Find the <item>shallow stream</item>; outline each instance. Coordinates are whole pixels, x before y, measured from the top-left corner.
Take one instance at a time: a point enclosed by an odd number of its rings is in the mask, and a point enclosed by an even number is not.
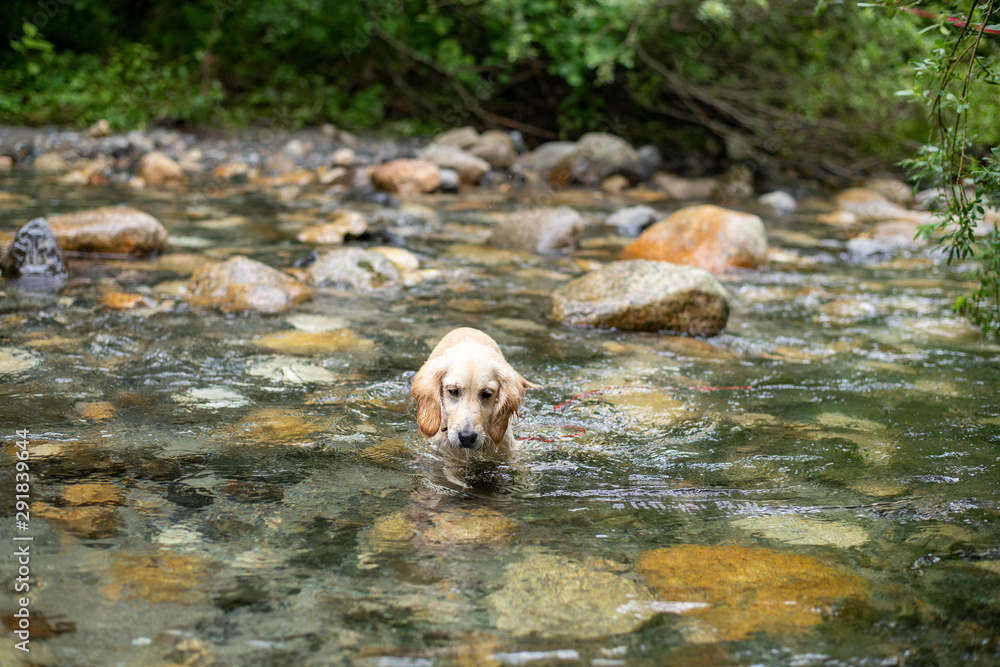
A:
[[[1000,349],[949,312],[967,278],[926,253],[856,263],[844,250],[845,230],[816,221],[833,204],[807,196],[797,214],[779,217],[748,202],[727,202],[763,216],[775,258],[769,269],[724,276],[733,309],[725,334],[707,339],[564,327],[548,320],[550,291],[615,255],[627,241],[599,223],[606,214],[633,201],[597,192],[482,191],[425,197],[395,210],[356,205],[371,219],[375,237],[352,244],[401,244],[422,259],[423,281],[369,295],[323,291],[285,316],[228,315],[184,304],[178,289],[199,264],[241,253],[286,268],[310,253],[295,233],[336,205],[317,185],[298,192],[254,187],[173,190],[67,187],[18,173],[0,175],[2,232],[37,216],[121,203],[151,212],[172,234],[170,252],[149,260],[69,257],[71,283],[58,296],[0,292],[0,423],[6,455],[0,489],[2,543],[13,545],[15,429],[29,430],[32,479],[31,608],[39,637],[23,655],[5,638],[0,664],[91,665],[387,665],[993,665],[1000,659]],[[520,374],[544,387],[529,392],[517,426],[524,455],[508,467],[442,459],[419,438],[408,383],[437,340],[458,325],[491,333]],[[491,249],[483,244],[500,212],[541,203],[568,203],[589,218],[582,251],[562,259]],[[148,294],[151,308],[110,312],[94,305],[107,290]],[[15,560],[1,558],[4,615],[14,610]]]

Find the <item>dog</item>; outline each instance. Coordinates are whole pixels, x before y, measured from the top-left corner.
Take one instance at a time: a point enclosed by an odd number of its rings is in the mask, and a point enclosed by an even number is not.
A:
[[[439,342],[413,379],[412,392],[417,404],[417,421],[421,434],[433,444],[446,451],[477,451],[501,457],[508,457],[516,448],[512,427],[512,420],[522,405],[526,389],[540,387],[523,378],[506,360],[496,342],[487,334],[472,328],[459,328],[450,332]]]

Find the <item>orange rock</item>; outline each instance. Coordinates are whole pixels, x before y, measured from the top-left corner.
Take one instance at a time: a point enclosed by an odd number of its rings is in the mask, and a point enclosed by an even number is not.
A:
[[[121,310],[132,309],[149,305],[145,296],[140,294],[136,294],[117,292],[110,292],[103,295],[99,303],[105,308],[111,310]]]
[[[142,599],[154,604],[168,602],[187,605],[201,600],[206,594],[204,586],[210,561],[195,555],[164,554],[160,555],[116,555],[109,572],[115,584],[103,587],[101,593],[117,602],[124,594],[124,599]]]
[[[711,626],[713,637],[720,641],[733,641],[747,638],[757,633],[777,635],[803,631],[823,623],[822,611],[833,602],[847,598],[865,600],[869,594],[867,583],[860,578],[808,556],[747,547],[685,545],[645,552],[637,559],[636,568],[646,581],[657,589],[661,599],[666,601],[703,603],[708,606],[689,610],[685,614]]]
[[[110,402],[104,401],[78,403],[76,406],[82,418],[100,421],[109,419],[115,416],[116,412],[115,408]]]
[[[61,247],[65,251],[144,255],[164,249],[168,242],[168,233],[161,223],[152,215],[129,207],[109,206],[95,209],[51,216],[47,220]]]
[[[193,305],[218,307],[222,312],[234,312],[250,310],[266,313],[282,312],[312,296],[312,291],[308,286],[286,274],[254,260],[241,256],[236,256],[222,263],[207,265],[195,271],[186,287],[186,299]]]
[[[72,485],[64,489],[61,495],[64,503],[73,506],[108,505],[118,506],[124,504],[125,500],[124,490],[114,484],[105,482],[86,482]]]
[[[34,515],[50,520],[69,532],[90,538],[102,538],[114,535],[119,524],[113,508],[97,506],[73,507],[57,507],[41,501],[35,501],[32,506],[32,511]]]
[[[711,272],[723,272],[736,268],[755,268],[767,263],[767,244],[766,233],[762,220],[757,216],[710,205],[701,205],[682,209],[652,226],[624,249],[625,259],[649,259],[696,266]]]

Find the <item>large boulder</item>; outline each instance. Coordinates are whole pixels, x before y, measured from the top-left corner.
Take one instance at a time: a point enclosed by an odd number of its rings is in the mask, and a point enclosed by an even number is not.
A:
[[[387,192],[405,195],[428,193],[433,192],[440,184],[439,166],[426,160],[402,159],[397,159],[374,167],[371,171],[370,178],[374,187]]]
[[[578,212],[566,205],[554,208],[547,208],[518,211],[507,215],[495,228],[490,238],[490,244],[497,247],[513,250],[522,250],[544,254],[555,254],[572,251],[576,249],[582,236],[585,222]]]
[[[187,284],[185,298],[193,305],[214,307],[224,312],[255,311],[263,313],[281,313],[309,298],[313,292],[305,284],[278,270],[243,256],[235,256],[224,262],[206,265],[196,270]]]
[[[486,161],[471,154],[453,145],[432,143],[421,151],[423,159],[436,164],[439,168],[452,169],[458,173],[462,183],[473,185],[477,184],[490,169],[490,164]]]
[[[178,163],[158,150],[144,154],[138,165],[138,175],[144,180],[147,185],[166,185],[187,183],[187,177]]]
[[[168,244],[168,233],[161,223],[150,214],[128,207],[111,206],[49,217],[48,222],[64,251],[74,251],[100,253],[145,255],[163,250]]]
[[[725,327],[730,312],[726,292],[710,273],[696,268],[663,262],[635,260],[615,262],[567,283],[552,294],[551,315],[554,320],[569,324],[643,331],[665,330],[696,335],[715,335]]]
[[[574,151],[558,160],[551,168],[547,176],[548,182],[565,185],[575,182],[591,186],[600,184],[607,177],[614,174],[621,174],[627,177],[633,182],[638,182],[641,178],[644,170],[637,152],[630,144],[620,137],[606,133],[589,133],[584,135],[576,142]]]
[[[306,279],[310,284],[320,287],[330,287],[347,290],[368,291],[401,285],[402,279],[399,268],[382,253],[361,248],[341,248],[324,253],[314,263],[309,266],[305,273]]]
[[[649,228],[623,250],[625,259],[648,259],[690,265],[714,272],[723,272],[736,268],[755,268],[767,263],[767,238],[763,222],[758,216],[710,205],[683,208]]]
[[[56,291],[65,284],[68,274],[58,242],[45,218],[36,218],[23,225],[18,231],[13,241],[0,260],[0,271],[5,279],[18,281],[19,286],[30,290],[47,291]]]

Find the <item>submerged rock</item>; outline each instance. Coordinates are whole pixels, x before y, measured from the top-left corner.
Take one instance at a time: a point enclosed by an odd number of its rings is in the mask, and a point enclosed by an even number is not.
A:
[[[710,205],[704,205],[681,209],[648,229],[637,239],[625,248],[623,254],[626,259],[649,259],[690,265],[714,272],[723,272],[736,268],[755,268],[767,263],[767,236],[762,220],[757,216]]]
[[[206,582],[209,576],[208,570],[212,562],[195,554],[179,554],[162,550],[152,555],[116,552],[108,570],[112,583],[101,588],[100,592],[114,601],[139,599],[152,604],[169,603],[188,605],[201,601],[207,594]]]
[[[71,507],[57,507],[41,501],[37,501],[32,504],[32,513],[49,520],[69,532],[88,538],[97,539],[109,537],[115,534],[119,525],[119,521],[113,507],[93,506]]]
[[[824,612],[834,602],[847,598],[865,600],[869,594],[868,584],[858,577],[808,556],[735,546],[716,546],[685,545],[646,552],[637,557],[636,570],[648,583],[655,586],[662,600],[704,603],[704,607],[689,610],[690,617],[708,626],[698,629],[698,641],[737,641],[762,633],[779,636],[803,631],[823,623]]]
[[[21,373],[31,369],[38,365],[41,361],[40,357],[32,351],[9,347],[0,347],[0,375]]]
[[[310,297],[312,293],[307,285],[276,269],[242,256],[236,256],[222,263],[205,266],[195,271],[187,285],[185,297],[192,305],[215,307],[225,313],[251,310],[263,313],[277,313],[285,311]]]
[[[73,251],[99,253],[145,255],[163,250],[168,244],[168,233],[161,223],[152,215],[129,207],[111,206],[54,216],[47,219],[63,251]]]
[[[647,331],[663,330],[700,335],[715,335],[725,327],[729,312],[726,290],[708,273],[700,269],[663,262],[636,260],[613,263],[567,283],[552,294],[551,315],[554,320],[570,324]]]
[[[518,528],[517,522],[487,508],[477,508],[466,510],[457,509],[431,513],[430,517],[431,525],[419,533],[416,543],[426,548],[440,547],[471,546],[480,547],[495,546],[508,542]]]
[[[562,252],[570,252],[576,249],[583,234],[584,222],[578,211],[566,206],[548,208],[520,211],[507,215],[494,230],[490,238],[490,244],[504,249],[529,251],[544,254],[556,254]]]
[[[371,181],[375,188],[388,192],[405,195],[427,193],[432,192],[440,186],[439,166],[426,160],[402,159],[396,159],[372,168],[370,175]]]
[[[825,545],[845,548],[864,545],[869,539],[867,532],[861,527],[834,521],[825,521],[809,517],[799,517],[792,515],[781,515],[777,516],[749,516],[734,521],[733,525],[749,532],[788,544],[815,545]]]
[[[545,638],[594,638],[631,632],[655,614],[652,598],[645,587],[631,580],[612,573],[589,568],[562,557],[538,554],[504,568],[503,588],[485,597],[496,627],[519,637],[533,635]]]
[[[320,256],[305,272],[307,281],[314,286],[368,291],[397,286],[402,282],[400,272],[394,263],[380,253],[360,248],[343,248],[329,251]]]
[[[18,286],[30,290],[55,291],[64,286],[68,276],[62,253],[57,240],[45,218],[35,218],[21,227],[0,261],[0,271],[5,279],[18,281]]]

